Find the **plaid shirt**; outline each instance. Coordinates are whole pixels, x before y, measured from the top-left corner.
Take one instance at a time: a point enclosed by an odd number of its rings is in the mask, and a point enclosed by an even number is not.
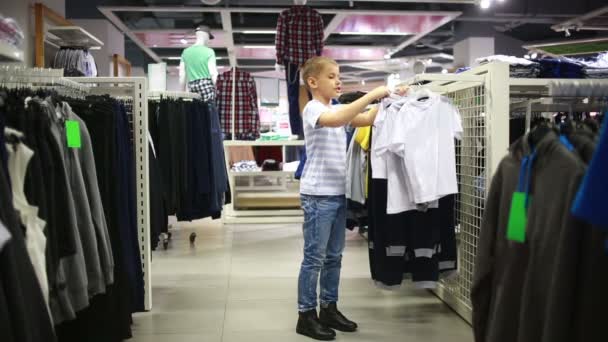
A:
[[[189,91],[200,94],[202,101],[207,102],[214,101],[216,96],[216,89],[214,84],[211,78],[203,78],[198,80],[190,81],[188,84]]]
[[[242,71],[236,68],[235,103],[235,131],[236,139],[241,140],[254,140],[258,138],[260,126],[257,98],[256,84],[253,78],[248,72]],[[232,101],[233,71],[231,70],[220,75],[217,80],[217,103],[220,120],[223,132],[226,136],[226,139],[230,139],[232,130]]]
[[[283,11],[278,18],[276,40],[277,64],[284,64],[286,61],[301,66],[310,58],[321,55],[323,49],[324,29],[324,25],[321,15],[315,10],[307,6],[293,6],[288,9]]]

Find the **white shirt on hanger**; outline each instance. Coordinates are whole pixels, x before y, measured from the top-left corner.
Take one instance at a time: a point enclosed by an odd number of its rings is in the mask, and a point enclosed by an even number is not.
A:
[[[2,251],[4,247],[9,241],[12,237],[11,233],[8,230],[0,220],[0,252]]]
[[[455,149],[454,138],[460,139],[463,130],[460,115],[455,107],[439,95],[427,91],[420,94],[414,94],[406,105],[402,107],[398,115],[394,115],[390,125],[388,150],[400,157],[405,167],[414,202],[418,204],[433,202],[447,195],[458,193],[456,170]]]
[[[372,138],[372,151],[371,155],[372,167],[372,175],[374,179],[387,179],[387,214],[395,214],[418,209],[412,191],[412,186],[407,175],[407,171],[401,157],[396,154],[391,152],[389,148],[392,140],[392,134],[400,134],[398,130],[393,130],[395,123],[395,119],[399,116],[402,109],[407,106],[411,98],[404,97],[397,99],[385,99],[381,104],[374,127],[374,134]],[[438,201],[435,201],[428,206],[434,208],[438,208]]]

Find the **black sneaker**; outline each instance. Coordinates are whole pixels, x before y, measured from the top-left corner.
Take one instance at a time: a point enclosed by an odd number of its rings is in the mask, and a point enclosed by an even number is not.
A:
[[[355,332],[359,326],[356,323],[351,321],[344,316],[337,308],[337,303],[331,303],[325,308],[321,307],[319,319],[322,324],[328,327],[339,331],[346,332]]]
[[[299,313],[299,317],[296,330],[297,333],[317,340],[326,341],[334,340],[336,335],[335,331],[323,325],[319,320],[316,309],[308,311]]]

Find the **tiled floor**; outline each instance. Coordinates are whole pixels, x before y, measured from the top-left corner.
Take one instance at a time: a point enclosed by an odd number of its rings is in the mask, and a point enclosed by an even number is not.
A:
[[[222,227],[219,221],[200,221],[192,224],[182,224],[173,230],[173,240],[168,251],[160,250],[153,254],[153,308],[151,312],[135,315],[133,342],[248,342],[268,342],[313,341],[295,334],[297,277],[302,254],[301,229],[299,225],[236,225]],[[356,234],[349,234],[343,263],[340,306],[345,314],[360,324],[360,331],[350,334],[338,333],[337,341],[375,341],[472,342],[473,338],[470,327],[434,296],[428,292],[407,287],[397,292],[389,292],[375,288],[370,282],[366,242]],[[195,246],[189,246],[188,237],[193,230],[198,234]]]

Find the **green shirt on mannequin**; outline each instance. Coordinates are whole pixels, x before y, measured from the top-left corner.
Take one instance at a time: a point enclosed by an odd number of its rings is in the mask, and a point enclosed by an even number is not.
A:
[[[208,65],[209,59],[211,58],[215,59],[215,53],[213,49],[203,45],[193,45],[193,46],[186,48],[183,52],[181,57],[185,64],[188,83],[199,79],[207,78],[211,78],[211,76]]]

